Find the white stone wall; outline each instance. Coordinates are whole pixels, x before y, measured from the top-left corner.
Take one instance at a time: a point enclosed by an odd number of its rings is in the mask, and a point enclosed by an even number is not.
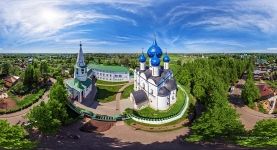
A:
[[[158,103],[159,101],[158,106],[156,109],[159,110],[167,110],[168,109],[170,105],[169,104],[170,100],[168,96],[163,97],[159,97],[158,95]]]
[[[87,77],[87,68],[83,68],[75,67],[74,74],[74,78],[76,78],[81,81],[86,81]]]
[[[170,97],[170,105],[174,104],[175,102],[176,104],[177,97],[176,96],[177,92],[178,91],[174,90],[172,92],[171,90]]]

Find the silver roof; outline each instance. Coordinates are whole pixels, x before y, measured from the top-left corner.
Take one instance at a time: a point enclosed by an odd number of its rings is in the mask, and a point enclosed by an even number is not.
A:
[[[132,94],[134,98],[136,104],[140,104],[145,102],[148,101],[148,98],[145,92],[143,91],[145,90],[140,90],[136,91],[133,91]]]

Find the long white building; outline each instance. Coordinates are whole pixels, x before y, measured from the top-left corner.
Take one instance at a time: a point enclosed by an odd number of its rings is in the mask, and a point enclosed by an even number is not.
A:
[[[129,71],[128,68],[121,66],[112,66],[93,64],[88,64],[89,72],[93,72],[91,73],[99,80],[114,82],[129,81],[130,79],[129,75]]]
[[[149,106],[156,110],[165,110],[169,108],[173,104],[176,102],[177,85],[172,72],[169,68],[170,59],[166,52],[164,55],[161,49],[157,44],[155,39],[149,50],[148,48],[147,54],[149,58],[149,66],[146,65],[146,58],[143,53],[139,57],[140,67],[136,68],[134,72],[134,92],[131,93],[130,98],[134,105],[134,109],[140,109]],[[163,62],[164,62],[163,66],[160,66],[160,59],[163,54]]]

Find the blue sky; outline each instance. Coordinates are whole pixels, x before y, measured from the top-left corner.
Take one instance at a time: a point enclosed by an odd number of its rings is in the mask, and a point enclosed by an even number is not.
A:
[[[142,48],[147,49],[151,45],[155,33],[158,43],[163,50],[167,49],[168,52],[187,53],[224,52],[277,52],[277,0],[158,0],[49,0],[31,1],[25,0],[0,0],[0,53],[16,52],[25,53],[31,52],[44,53],[64,53],[68,52],[73,53],[77,52],[79,41],[82,41],[84,52],[102,52],[111,53],[116,52],[121,53],[136,52],[140,52]]]

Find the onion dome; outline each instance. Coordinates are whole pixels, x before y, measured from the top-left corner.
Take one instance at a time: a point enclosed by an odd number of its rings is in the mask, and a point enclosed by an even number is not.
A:
[[[163,58],[164,63],[165,62],[169,62],[170,60],[170,58],[167,54],[167,52]]]
[[[156,54],[159,59],[162,55],[162,49],[157,45],[156,38],[153,43],[149,48],[147,52],[148,56],[151,58]]]
[[[160,64],[160,59],[156,56],[158,55],[154,54],[154,57],[151,58],[151,65],[154,66],[159,66]]]
[[[143,62],[142,63],[146,62],[146,58],[142,52],[141,55],[139,57],[139,62]]]

